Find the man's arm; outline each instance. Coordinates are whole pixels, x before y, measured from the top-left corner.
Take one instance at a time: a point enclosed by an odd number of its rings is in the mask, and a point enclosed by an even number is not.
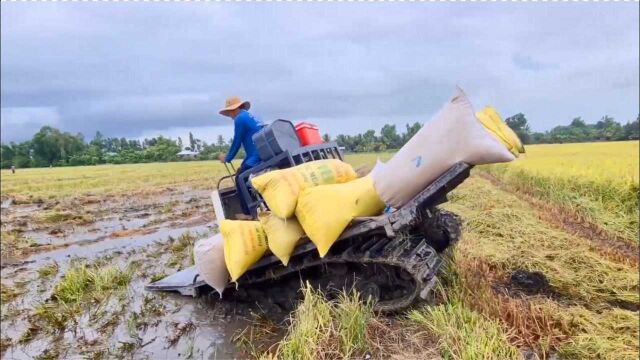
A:
[[[232,143],[229,152],[225,158],[225,162],[231,162],[236,155],[240,148],[242,140],[244,136],[245,128],[242,117],[238,117],[234,122],[234,135]]]

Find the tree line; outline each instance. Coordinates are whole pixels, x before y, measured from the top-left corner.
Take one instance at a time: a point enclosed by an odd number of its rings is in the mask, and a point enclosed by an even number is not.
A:
[[[576,143],[581,142],[610,141],[637,140],[640,138],[640,113],[634,121],[629,121],[623,125],[616,121],[611,117],[605,115],[600,120],[593,124],[587,124],[581,117],[577,117],[572,120],[569,125],[563,126],[557,126],[550,130],[545,132],[532,132],[525,115],[521,113],[519,113],[504,120],[518,135],[524,144]]]
[[[180,137],[176,140],[160,136],[143,140],[112,137],[105,137],[98,131],[90,142],[86,142],[81,133],[73,134],[59,130],[49,126],[43,126],[30,140],[19,143],[0,144],[0,166],[5,169],[13,166],[17,168],[90,165],[178,161],[178,153],[183,150],[190,150],[198,153],[198,160],[211,160],[217,158],[219,154],[226,154],[230,146],[229,142],[219,135],[215,143],[209,144],[197,138],[191,132],[184,144]]]
[[[184,149],[199,153],[196,160],[212,160],[228,152],[231,141],[219,135],[214,143],[209,144],[189,133],[189,138],[184,141],[179,137],[175,140],[161,136],[142,140],[111,137],[105,137],[98,131],[91,141],[86,142],[82,133],[73,134],[59,130],[49,126],[43,126],[30,140],[18,143],[0,144],[0,166],[5,169],[13,166],[17,168],[113,164],[178,161],[182,159],[177,154]],[[520,113],[505,119],[506,123],[514,130],[525,144],[633,140],[640,139],[639,117],[623,125],[608,116],[593,124],[588,124],[579,117],[573,119],[569,125],[556,127],[547,132],[532,132],[525,115]],[[392,151],[400,148],[416,133],[421,129],[421,124],[417,122],[411,125],[406,124],[403,132],[398,132],[396,125],[385,124],[378,134],[372,129],[356,135],[337,135],[334,140],[348,152],[371,152]],[[322,138],[329,142],[332,138],[326,133]],[[237,157],[243,158],[244,154],[242,149]]]

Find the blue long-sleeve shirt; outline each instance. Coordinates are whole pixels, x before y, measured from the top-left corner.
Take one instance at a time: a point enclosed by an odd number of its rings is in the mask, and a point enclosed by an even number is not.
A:
[[[242,145],[246,154],[243,165],[248,166],[254,166],[260,162],[259,154],[255,145],[251,137],[262,128],[263,124],[257,120],[246,110],[241,110],[234,120],[234,134],[232,143],[229,152],[225,158],[225,162],[231,162],[236,155]]]

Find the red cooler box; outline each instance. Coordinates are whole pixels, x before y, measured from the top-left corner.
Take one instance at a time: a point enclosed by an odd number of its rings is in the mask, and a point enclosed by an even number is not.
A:
[[[305,122],[301,122],[295,125],[295,129],[300,140],[303,146],[311,145],[316,144],[322,144],[323,142],[320,134],[319,129],[316,125],[309,123]]]

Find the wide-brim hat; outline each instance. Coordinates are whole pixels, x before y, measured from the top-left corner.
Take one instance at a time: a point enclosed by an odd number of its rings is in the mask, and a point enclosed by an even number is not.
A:
[[[235,96],[233,96],[226,99],[225,103],[225,107],[218,112],[222,115],[226,115],[227,112],[230,111],[234,110],[240,107],[241,107],[246,110],[248,110],[251,106],[249,101],[242,101],[239,97]]]

